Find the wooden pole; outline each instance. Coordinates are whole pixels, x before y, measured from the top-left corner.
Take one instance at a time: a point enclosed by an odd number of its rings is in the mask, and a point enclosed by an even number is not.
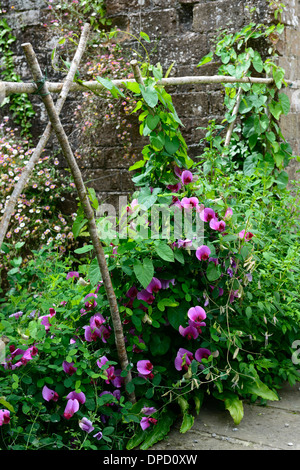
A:
[[[273,78],[244,77],[238,78],[227,76],[215,75],[217,76],[197,76],[173,77],[163,78],[157,82],[158,85],[165,86],[177,86],[189,84],[199,85],[225,83],[254,83],[270,85],[275,83]],[[4,82],[0,82],[1,87],[5,89],[5,96],[9,96],[10,94],[25,93],[30,94],[36,92],[36,87],[33,83],[17,82]],[[98,91],[105,90],[105,88],[99,81],[83,81],[82,84],[73,82],[70,88],[70,92],[87,91],[88,88],[92,91]],[[47,87],[50,93],[60,93],[64,84],[57,82],[47,82]],[[118,87],[126,84],[135,82],[135,79],[116,79],[111,82]],[[299,84],[297,81],[285,80],[287,85],[293,88],[299,88]]]
[[[30,178],[30,176],[44,149],[49,139],[52,132],[52,126],[50,121],[32,154],[18,181],[15,186],[13,191],[7,204],[2,218],[0,224],[0,247],[1,247],[8,229],[10,221],[19,197]],[[78,68],[80,61],[85,50],[89,34],[90,28],[90,24],[85,24],[83,28],[80,40],[68,73],[63,83],[63,85],[55,107],[57,114],[60,114],[62,108],[74,79],[75,74]]]
[[[40,88],[40,94],[59,143],[70,168],[78,194],[82,206],[88,223],[88,227],[105,288],[109,304],[114,331],[115,336],[115,340],[118,356],[122,370],[125,370],[129,364],[125,344],[122,323],[120,317],[118,306],[108,269],[103,248],[98,236],[94,213],[90,203],[89,197],[83,181],[81,173],[74,156],[63,127],[56,111],[52,97],[49,92],[41,72],[40,67],[33,49],[30,42],[22,45],[28,64],[35,82],[42,84]],[[127,393],[131,403],[135,403],[136,399],[134,393]],[[125,381],[125,385],[131,381],[131,373],[129,370]]]

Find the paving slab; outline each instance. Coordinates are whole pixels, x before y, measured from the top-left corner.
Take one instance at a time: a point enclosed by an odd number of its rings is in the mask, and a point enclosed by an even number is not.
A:
[[[193,428],[184,434],[180,433],[181,420],[175,423],[168,437],[151,448],[152,451],[217,450],[300,450],[300,384],[293,386],[285,385],[280,391],[280,401],[270,402],[265,406],[254,404],[244,403],[244,416],[239,426],[235,425],[228,411],[217,408],[213,402],[205,404],[196,418]]]

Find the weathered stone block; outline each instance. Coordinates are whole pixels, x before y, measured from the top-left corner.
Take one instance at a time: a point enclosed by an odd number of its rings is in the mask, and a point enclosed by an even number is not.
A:
[[[150,0],[144,0],[144,4],[143,6],[139,4],[139,0],[106,0],[106,11],[108,16],[112,16],[118,14],[123,13],[123,14],[129,11],[137,11],[141,8],[142,9],[146,8],[150,6]]]
[[[196,4],[194,8],[193,31],[200,32],[216,31],[218,29],[222,29],[230,27],[234,27],[236,29],[241,27],[244,21],[244,1],[238,1],[234,2],[230,1],[223,1],[221,0],[208,3],[204,3]]]
[[[165,37],[174,36],[178,31],[179,23],[178,14],[175,8],[160,10],[156,10],[151,13],[131,14],[130,17],[130,32],[135,35],[139,36],[140,31],[141,31],[149,35],[150,38]]]
[[[180,93],[173,95],[173,102],[176,109],[179,117],[193,117],[197,116],[201,117],[208,114],[209,109],[209,105],[208,96],[205,92],[200,92],[196,93]]]

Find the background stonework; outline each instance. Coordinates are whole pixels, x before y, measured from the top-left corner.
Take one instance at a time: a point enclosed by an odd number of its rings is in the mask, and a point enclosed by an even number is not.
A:
[[[111,0],[106,0],[107,16],[112,19],[113,24],[132,34],[138,34],[142,31],[148,34],[151,40],[148,50],[154,49],[151,56],[152,63],[160,62],[165,73],[173,62],[171,76],[204,75],[213,75],[216,71],[216,65],[210,64],[197,68],[200,59],[208,53],[219,28],[237,30],[251,21],[249,9],[252,5],[257,7],[253,20],[259,22],[272,22],[267,0]],[[126,168],[133,162],[122,159],[122,147],[116,138],[116,130],[111,125],[101,130],[100,138],[87,142],[87,149],[81,162],[84,177],[96,190],[101,200],[115,202],[117,196],[127,194],[131,189],[130,176]],[[6,17],[17,39],[15,45],[15,62],[18,72],[24,81],[31,80],[22,51],[21,45],[24,41],[32,43],[42,66],[49,65],[51,53],[60,34],[53,29],[48,29],[43,26],[49,19],[48,3],[43,0],[0,0],[2,8],[7,9]],[[224,117],[222,85],[185,85],[167,89],[172,96],[177,111],[184,125],[183,134],[188,144],[190,156],[195,158],[201,150],[199,142],[203,134],[198,127],[207,125],[208,120],[213,118],[220,120]],[[286,26],[283,36],[278,43],[279,63],[286,71],[286,78],[300,82],[300,0],[286,0],[287,9],[282,20]],[[295,154],[300,154],[300,91],[294,87],[285,91],[290,97],[292,105],[289,115],[282,118],[282,132],[291,145]],[[74,109],[80,98],[80,94],[69,96],[61,116],[67,135],[73,135],[74,125],[72,118]],[[31,99],[37,112],[33,128],[36,141],[44,129],[47,121],[43,106],[38,97],[32,96]],[[140,152],[143,142],[139,135],[137,126],[133,126],[132,135],[136,152]],[[130,58],[132,43],[129,35],[125,35],[122,40],[128,49]],[[289,169],[290,176],[300,178],[296,171],[296,165],[292,164]],[[55,80],[60,77],[49,68],[48,80]],[[48,144],[55,148],[55,138]],[[74,150],[76,149],[76,140],[71,140]],[[0,109],[1,114],[8,114],[4,109]]]

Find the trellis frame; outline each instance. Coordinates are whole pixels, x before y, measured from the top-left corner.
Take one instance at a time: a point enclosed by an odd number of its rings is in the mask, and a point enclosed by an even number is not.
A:
[[[10,200],[5,209],[0,225],[0,248],[4,240],[18,197],[29,180],[31,172],[43,151],[53,129],[70,168],[77,189],[78,195],[88,221],[89,231],[96,255],[109,303],[115,335],[115,342],[122,370],[127,370],[126,384],[131,381],[131,373],[128,369],[129,364],[126,349],[122,325],[119,313],[117,301],[112,284],[101,242],[98,237],[94,214],[80,171],[59,117],[68,93],[73,92],[94,91],[98,92],[106,88],[98,81],[87,81],[80,83],[74,82],[74,78],[87,43],[90,27],[88,23],[83,26],[81,37],[77,49],[66,78],[63,83],[48,82],[42,74],[34,51],[30,43],[23,44],[22,47],[35,83],[15,82],[6,82],[0,81],[0,89],[6,96],[23,93],[32,94],[39,94],[45,106],[49,118],[49,122],[41,138],[12,193]],[[270,85],[274,84],[274,79],[270,78],[244,77],[239,78],[217,75],[212,76],[193,76],[164,78],[156,82],[159,86],[177,86],[191,84],[198,85],[224,83],[258,83]],[[120,87],[130,82],[144,83],[137,62],[135,59],[131,64],[134,74],[134,79],[126,79],[112,80],[113,85]],[[233,116],[236,118],[242,89],[238,90],[236,105],[233,110]],[[225,143],[229,145],[233,126],[232,122],[227,132]],[[298,88],[297,83],[286,79],[286,84],[292,88]],[[55,107],[51,93],[60,93]],[[128,393],[129,398],[134,404],[135,400],[134,393]]]

